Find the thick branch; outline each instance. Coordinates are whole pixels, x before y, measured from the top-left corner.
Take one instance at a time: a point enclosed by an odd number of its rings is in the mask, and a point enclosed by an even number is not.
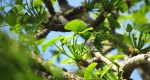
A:
[[[131,73],[132,75],[133,70],[139,66],[139,64],[145,63],[150,64],[150,52],[146,53],[148,54],[140,54],[131,58],[130,58],[126,61],[122,64],[124,65],[119,69],[122,70],[124,72],[123,75],[123,79],[128,79],[126,80],[130,79]]]
[[[60,22],[61,23],[57,23],[53,22],[54,20],[53,19],[55,18],[52,18],[52,20],[50,20],[48,24],[44,25],[48,27],[45,29],[49,29],[45,31],[58,31],[65,32],[69,31],[64,29],[64,25],[68,22],[67,20],[69,20],[69,21],[75,19],[79,18],[77,16],[77,15],[82,14],[86,11],[86,8],[82,6],[78,6],[80,7],[77,7],[68,11],[64,13],[63,13],[61,17],[64,16],[62,21],[61,19]],[[104,11],[101,12],[101,13],[95,21],[91,24],[89,25],[91,25],[95,28],[99,26],[105,19],[104,14],[103,16]],[[38,40],[39,39],[40,39],[44,37],[48,34],[48,32],[45,34],[39,34],[36,36]],[[54,15],[58,17],[55,19],[56,22],[58,20],[59,22],[59,18],[57,18],[61,15],[57,14],[59,15]],[[93,22],[91,21],[93,20],[87,20],[90,21],[89,23]],[[42,37],[38,37],[41,36],[42,35]],[[42,31],[41,33],[43,33]],[[81,19],[81,16],[80,17]]]
[[[37,34],[35,38],[38,40],[43,38],[47,36],[47,34],[51,31],[58,31],[65,32],[69,32],[69,30],[64,29],[65,24],[69,21],[68,20],[60,14],[55,15],[52,19],[52,17],[49,18],[49,22],[43,25],[47,27],[44,29],[44,30]]]
[[[35,54],[33,51],[31,56],[34,61],[33,70],[38,74],[44,78],[44,80],[59,80],[57,79],[62,80],[69,80],[74,79],[78,80],[82,80],[84,79],[78,76],[74,73],[68,72],[64,69],[58,67],[54,65],[49,63],[42,59],[42,57],[40,56],[35,55]],[[59,79],[58,76],[57,75],[59,75]]]
[[[65,24],[69,21],[67,20],[71,20],[75,18],[71,18],[77,14],[81,14],[79,12],[83,13],[84,9],[83,11],[84,8],[81,6],[82,7],[78,7],[70,10],[62,14],[61,13],[59,14],[54,15],[56,16],[50,17],[49,18],[49,22],[45,24],[46,28],[47,29],[45,29],[36,35],[36,39],[40,39],[46,37],[49,32],[52,31],[58,31],[65,32],[69,32],[69,30],[64,29]]]
[[[55,14],[56,14],[52,4],[50,0],[43,0],[43,1],[49,12],[53,17]]]
[[[143,80],[150,80],[150,72],[149,67],[150,69],[150,64],[144,63],[142,65],[141,63],[138,69],[139,73],[140,73]]]

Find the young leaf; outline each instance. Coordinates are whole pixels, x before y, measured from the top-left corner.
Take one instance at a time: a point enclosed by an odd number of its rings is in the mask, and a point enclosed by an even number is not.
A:
[[[62,36],[57,36],[59,37],[54,38],[46,43],[42,45],[42,49],[43,53],[50,45],[57,43],[55,42],[63,38]]]
[[[69,22],[65,25],[65,29],[74,31],[75,32],[80,32],[86,29],[86,25],[85,24],[82,20],[76,19],[74,20],[73,20]]]
[[[128,23],[126,30],[127,32],[131,32],[132,30],[132,26],[129,24]]]
[[[84,80],[91,80],[89,79],[93,76],[93,72],[92,74],[94,68],[96,67],[97,63],[93,62],[95,63],[90,64],[85,71],[84,78]]]

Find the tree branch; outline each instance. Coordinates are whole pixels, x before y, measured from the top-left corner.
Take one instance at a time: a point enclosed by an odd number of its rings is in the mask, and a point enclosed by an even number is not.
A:
[[[64,17],[68,19],[68,20],[72,20],[73,16],[77,16],[75,15],[80,14],[84,12],[85,10],[86,12],[85,7],[81,6],[77,7],[73,9],[69,10],[68,11],[64,13]]]
[[[38,74],[44,78],[44,80],[69,80],[74,79],[78,80],[82,80],[84,79],[78,76],[74,73],[70,72],[68,72],[64,69],[58,67],[45,61],[46,60],[43,60],[41,56],[35,55],[35,54],[32,50],[32,55],[31,56],[34,61],[33,68],[34,71]]]
[[[131,58],[130,58],[126,61],[124,62],[120,69],[121,70],[123,71],[123,79],[125,79],[129,80],[132,73],[134,69],[138,67],[139,65],[140,64],[145,63],[150,64],[150,52],[146,53],[148,54],[140,54]]]
[[[42,31],[35,36],[36,39],[38,40],[43,38],[47,36],[47,34],[51,31],[57,31],[66,32],[70,32],[70,30],[67,30],[64,28],[65,24],[69,21],[61,14],[56,14],[55,16],[51,17],[49,17],[49,19],[48,23],[46,23],[43,25],[47,27],[44,29],[42,30],[44,31]]]
[[[143,80],[150,80],[150,72],[149,67],[150,69],[150,64],[144,63],[142,65],[141,63],[138,69],[139,73],[140,73]]]
[[[93,28],[94,26],[94,29],[98,27],[105,19],[104,15],[103,15],[105,11],[101,11],[101,12],[94,22],[92,26]]]
[[[113,64],[113,63],[102,55],[101,55],[99,51],[98,53],[98,51],[94,45],[93,42],[89,41],[88,44],[89,47],[91,51],[94,55],[96,58],[97,59],[101,60],[102,61],[108,65],[113,67],[111,68],[115,71],[117,71],[117,67],[114,65]]]
[[[43,0],[43,1],[49,12],[53,17],[56,13],[50,0]]]

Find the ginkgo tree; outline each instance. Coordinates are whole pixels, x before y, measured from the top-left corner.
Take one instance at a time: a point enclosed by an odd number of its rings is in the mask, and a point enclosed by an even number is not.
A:
[[[150,43],[150,25],[149,21],[150,1],[148,0],[81,0],[81,5],[74,7],[68,3],[74,0],[9,0],[0,0],[0,80],[128,80],[132,79],[131,75],[134,70],[137,69],[143,80],[150,80],[150,69],[149,71],[150,63]],[[72,64],[76,65],[78,69],[75,71],[70,71],[65,67],[60,67],[54,64],[56,59],[60,64]],[[51,39],[45,38],[50,36],[48,34],[56,35],[54,32],[60,32],[65,33],[72,32],[65,36],[60,34]],[[42,56],[44,51],[54,56],[47,61]],[[55,51],[54,49],[47,52],[51,46],[55,46]],[[67,57],[62,60],[59,58],[63,56]],[[9,28],[9,31],[4,30]],[[17,37],[14,39],[15,35]],[[56,6],[56,8],[53,7]]]

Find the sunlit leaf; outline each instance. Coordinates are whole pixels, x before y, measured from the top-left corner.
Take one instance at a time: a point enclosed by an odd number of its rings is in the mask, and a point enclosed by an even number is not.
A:
[[[100,77],[101,80],[102,78],[105,74],[106,74],[109,69],[110,71],[110,67],[106,66],[102,71],[102,73]]]
[[[73,35],[65,36],[62,41],[62,44],[65,44],[74,37],[74,33]]]
[[[43,5],[41,4],[43,3],[42,0],[32,0],[34,5],[37,6]]]
[[[74,31],[75,32],[80,32],[86,29],[86,25],[85,24],[82,20],[76,19],[74,20],[73,20],[69,22],[65,25],[65,29]]]
[[[68,64],[72,59],[71,58],[67,58],[67,59],[61,61],[60,63],[63,64]]]
[[[42,44],[42,51],[44,51],[51,45],[56,43],[56,41],[60,40],[64,37],[61,36],[59,36],[57,37],[52,39],[47,42],[48,43]]]
[[[111,59],[120,59],[125,57],[127,55],[121,54],[123,55],[115,55],[108,57]]]
[[[51,0],[52,4],[54,5],[55,4],[57,0]]]
[[[139,26],[136,26],[136,30],[138,30],[142,32],[150,32],[150,23],[145,23],[147,24],[143,24]]]
[[[123,12],[127,11],[128,9],[128,7],[125,1],[122,2],[118,5],[120,6],[118,6],[120,11]]]
[[[39,43],[37,44],[42,44],[46,39],[47,38],[43,38],[37,41]]]
[[[47,61],[49,62],[47,63],[52,64],[55,59],[59,57],[59,55],[55,55]]]
[[[97,64],[98,63],[93,62],[95,63],[90,64],[85,71],[84,76],[84,80],[90,80],[90,77],[91,79],[93,75],[93,71]]]

